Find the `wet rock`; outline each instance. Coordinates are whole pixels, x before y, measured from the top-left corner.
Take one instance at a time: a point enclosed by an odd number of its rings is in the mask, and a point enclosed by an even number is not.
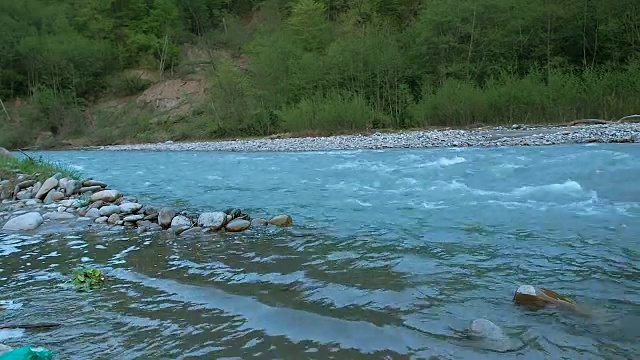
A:
[[[90,199],[92,202],[100,200],[104,201],[111,202],[115,201],[121,197],[122,197],[122,193],[120,191],[114,190],[102,190],[92,194]]]
[[[67,207],[78,208],[80,204],[81,203],[77,200],[73,200],[69,199],[67,200],[63,200],[59,203],[63,206]]]
[[[112,214],[108,217],[108,221],[107,221],[109,224],[114,225],[121,221],[120,215],[118,214]]]
[[[104,206],[104,201],[100,200],[97,201],[92,203],[88,206],[89,210],[91,208],[95,208],[99,209]]]
[[[573,308],[574,310],[576,304],[574,300],[565,297],[551,290],[543,288],[539,289],[539,290],[530,285],[521,285],[516,291],[513,298],[513,302],[530,310],[539,310],[550,304]]]
[[[34,198],[39,191],[42,186],[42,183],[40,182],[36,182],[33,186],[32,190],[33,194],[33,196]]]
[[[42,201],[38,199],[30,199],[25,202],[25,205],[29,206],[33,206],[38,205],[42,203]]]
[[[198,218],[198,226],[205,228],[210,228],[214,230],[217,230],[224,226],[227,220],[227,215],[223,212],[210,212],[206,213],[202,213]]]
[[[93,219],[88,217],[82,216],[84,217],[78,217],[76,220],[76,221],[81,222],[88,222],[92,220]]]
[[[65,177],[63,178],[61,178],[58,183],[58,187],[62,190],[64,190],[66,187],[66,185],[69,180],[69,178]]]
[[[34,196],[33,195],[32,191],[27,189],[28,190],[24,190],[17,193],[16,198],[19,200],[25,200],[30,199]]]
[[[158,215],[158,224],[163,228],[167,228],[171,225],[172,221],[175,216],[175,211],[171,209],[164,208],[162,209],[161,209]]]
[[[64,212],[48,212],[50,213],[45,213],[43,216],[44,219],[47,219],[56,221],[67,220],[71,219],[75,217],[73,214],[71,214]]]
[[[177,236],[178,234],[182,236],[197,235],[202,233],[203,228],[199,227],[191,227],[193,228],[188,228],[180,232],[181,233],[176,232]]]
[[[37,180],[26,180],[21,182],[16,185],[19,189],[25,189],[34,185],[35,185],[36,181]]]
[[[44,220],[41,214],[37,212],[32,212],[10,219],[3,227],[4,230],[12,230],[16,231],[25,230],[32,230],[38,227],[42,224]]]
[[[107,186],[107,184],[103,182],[95,180],[86,180],[82,183],[83,187],[96,187],[106,188]]]
[[[0,344],[0,356],[1,356],[6,353],[12,352],[14,349],[12,347],[2,344]],[[0,149],[4,149],[2,148],[0,148]],[[1,158],[1,154],[0,156]]]
[[[82,187],[80,182],[76,180],[70,180],[66,182],[65,191],[65,195],[70,196],[79,192]]]
[[[108,216],[104,214],[101,214],[100,210],[99,210],[95,208],[91,208],[93,209],[89,209],[85,214],[86,217],[93,218],[98,218],[104,216]]]
[[[63,206],[59,206],[57,209],[58,212],[64,212],[66,211],[66,207]]]
[[[226,222],[231,222],[229,221],[233,220],[233,216],[229,214],[227,215],[226,216]]]
[[[81,194],[83,194],[89,192],[94,193],[92,192],[100,191],[102,188],[99,186],[92,186],[90,187],[81,187],[78,192]]]
[[[240,232],[245,230],[249,228],[251,223],[249,221],[242,219],[234,219],[225,226],[226,230],[232,232]]]
[[[140,210],[143,206],[142,204],[136,203],[130,202],[132,203],[124,203],[120,205],[119,204],[120,212],[123,214],[131,214],[135,213]]]
[[[50,177],[45,181],[39,189],[35,196],[36,198],[43,199],[48,192],[55,188],[58,184],[58,179],[54,177]]]
[[[135,222],[141,220],[143,220],[144,216],[144,215],[139,214],[137,215],[129,215],[124,217],[123,220],[123,221],[128,222]]]
[[[251,226],[266,226],[269,224],[268,220],[260,218],[256,219],[251,220]]]
[[[50,191],[48,195],[54,203],[55,202],[56,202],[64,199],[64,195],[62,192],[56,191]]]
[[[117,205],[107,205],[109,206],[104,206],[100,208],[99,213],[102,216],[110,216],[113,214],[117,214],[121,213],[121,208]]]
[[[469,327],[471,337],[485,338],[495,340],[507,340],[508,338],[504,333],[502,329],[498,326],[489,320],[480,318],[472,321]]]
[[[291,216],[287,215],[279,215],[269,220],[269,224],[279,226],[288,226],[292,225],[292,220]]]
[[[191,227],[191,220],[190,220],[186,217],[182,215],[178,215],[173,218],[170,224],[171,228],[190,227]]]
[[[108,217],[104,216],[103,216],[96,218],[94,222],[97,224],[103,224],[108,222]]]
[[[154,208],[148,208],[150,207],[146,208],[145,208],[143,213],[147,216],[154,215],[158,216],[158,210]]]
[[[157,222],[158,218],[158,214],[157,213],[155,214],[145,215],[143,219],[144,220],[149,221],[153,221]]]

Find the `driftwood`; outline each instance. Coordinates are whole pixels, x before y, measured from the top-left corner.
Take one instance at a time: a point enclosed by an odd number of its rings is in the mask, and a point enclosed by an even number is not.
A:
[[[62,325],[63,324],[57,323],[33,323],[31,324],[0,324],[0,329],[34,329],[38,330],[43,329],[48,329],[58,327]]]
[[[616,124],[626,122],[640,122],[640,115],[636,114],[625,116],[617,120],[590,119],[582,119],[573,121],[568,124],[570,126],[580,125],[587,124],[591,125],[598,124]]]

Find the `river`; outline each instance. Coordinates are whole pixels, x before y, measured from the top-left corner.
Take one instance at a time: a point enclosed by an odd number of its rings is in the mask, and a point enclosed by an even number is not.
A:
[[[148,204],[200,211],[240,207],[255,218],[286,213],[293,216],[295,226],[287,229],[260,229],[243,233],[184,238],[110,231],[32,235],[0,234],[0,300],[14,300],[14,306],[0,315],[0,323],[58,321],[64,326],[44,332],[0,331],[0,342],[15,346],[23,344],[48,347],[64,359],[474,359],[503,357],[525,359],[629,359],[640,356],[640,146],[631,144],[531,147],[275,153],[76,151],[36,152],[47,159],[58,161]],[[533,312],[512,305],[513,292],[521,283],[550,288],[591,308],[590,317],[551,308]],[[524,344],[503,355],[467,340],[460,333],[474,318],[486,318],[503,327],[508,336]],[[109,280],[104,288],[90,293],[76,292],[66,282],[74,268],[83,264],[103,269]]]

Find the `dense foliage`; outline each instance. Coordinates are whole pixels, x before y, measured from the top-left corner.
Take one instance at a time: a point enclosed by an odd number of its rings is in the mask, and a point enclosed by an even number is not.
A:
[[[141,133],[163,132],[167,137],[184,138],[267,134],[284,131],[305,132],[330,132],[389,127],[460,126],[480,123],[555,122],[584,117],[612,118],[638,112],[640,87],[640,2],[633,0],[456,0],[21,0],[0,2],[0,99],[27,98],[32,106],[13,116],[2,114],[0,142],[13,147],[45,129],[58,138],[82,136],[86,106],[106,95],[130,95],[145,86],[121,75],[126,68],[148,68],[160,73],[181,65],[181,45],[189,43],[230,52],[232,60],[216,60],[210,70],[208,99],[193,108],[193,114],[176,123],[156,129],[147,120],[133,119]],[[234,59],[240,56],[248,58],[248,66],[240,68]]]

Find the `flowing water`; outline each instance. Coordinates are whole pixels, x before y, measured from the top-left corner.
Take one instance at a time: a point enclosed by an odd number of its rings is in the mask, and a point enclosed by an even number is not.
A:
[[[55,351],[61,359],[492,359],[497,357],[528,359],[631,359],[640,357],[640,145],[579,145],[525,148],[486,148],[278,153],[62,151],[36,153],[48,159],[60,161],[148,204],[200,211],[239,207],[256,218],[288,212],[296,225],[290,229],[260,228],[241,234],[212,234],[195,238],[174,238],[163,234],[143,235],[114,231],[32,235],[0,234],[0,300],[14,300],[14,305],[0,315],[0,323],[59,321],[64,326],[44,332],[0,331],[0,343],[43,346]],[[588,317],[552,308],[534,312],[512,305],[512,295],[520,283],[550,288],[590,308]],[[476,318],[487,318],[502,327],[514,345],[500,349],[465,337],[462,331]],[[67,282],[73,269],[83,263],[102,269],[109,278],[106,288],[89,293],[75,292]]]

